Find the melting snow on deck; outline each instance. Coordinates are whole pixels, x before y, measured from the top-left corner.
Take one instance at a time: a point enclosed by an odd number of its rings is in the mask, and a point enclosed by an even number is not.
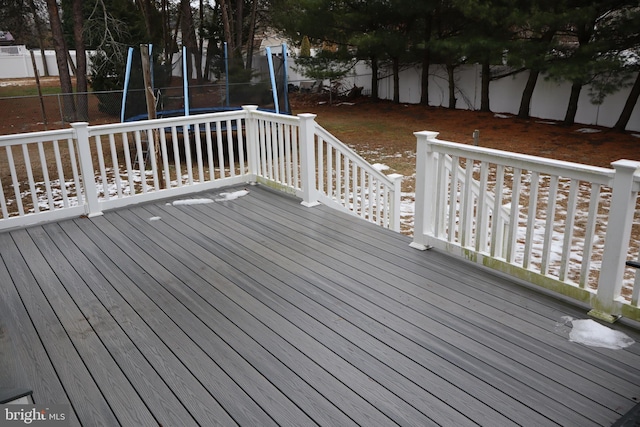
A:
[[[190,205],[203,204],[212,203],[213,201],[212,199],[206,198],[197,198],[193,199],[186,199],[176,200],[172,202],[173,207],[174,206],[183,205]]]
[[[569,316],[563,316],[559,325],[563,324],[567,326],[571,325],[571,329],[569,333],[569,341],[578,343],[594,347],[602,347],[617,350],[625,348],[635,343],[635,341],[624,333],[620,331],[614,330],[595,321],[590,319],[574,319]]]
[[[248,190],[237,190],[239,191],[230,192],[226,192],[220,193],[220,197],[215,199],[216,202],[223,201],[233,200],[246,195],[248,194]]]

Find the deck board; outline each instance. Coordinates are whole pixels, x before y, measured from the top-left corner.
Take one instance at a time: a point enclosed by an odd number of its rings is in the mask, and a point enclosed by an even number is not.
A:
[[[523,376],[522,383],[513,385],[509,378],[516,377],[528,369],[526,364],[514,363],[497,353],[486,349],[492,347],[491,343],[478,346],[485,353],[477,356],[475,361],[469,361],[467,357],[458,357],[459,349],[470,347],[462,334],[453,335],[449,327],[442,324],[445,320],[434,322],[420,313],[431,312],[435,307],[424,309],[418,308],[413,312],[407,310],[407,314],[414,314],[410,321],[394,317],[392,313],[402,312],[403,306],[393,305],[386,307],[384,324],[397,331],[401,331],[410,340],[422,346],[422,351],[429,350],[444,360],[449,361],[459,359],[455,364],[474,376],[486,380],[491,379],[504,394],[495,400],[494,404],[501,403],[508,405],[512,414],[521,406],[509,398],[518,393],[522,394],[522,390],[532,386],[531,382],[539,381],[536,375]],[[369,262],[366,268],[355,269],[350,266],[359,264],[349,259],[349,250],[343,249],[340,253],[342,260],[329,257],[334,247],[329,246],[322,248],[316,239],[305,241],[301,239],[299,233],[287,233],[287,236],[295,236],[296,239],[285,237],[280,250],[292,257],[296,256],[289,247],[295,245],[294,240],[300,244],[313,246],[315,259],[302,259],[298,261],[303,265],[318,262],[313,270],[319,271],[323,277],[337,276],[331,279],[337,281],[341,275],[347,274],[354,280],[365,282],[369,286],[378,285],[381,290],[387,282],[379,281],[377,276],[388,274],[385,270],[377,268],[374,262]],[[573,391],[564,389],[561,384],[549,384],[543,381],[538,390],[530,390],[531,402],[524,402],[533,407],[544,405],[550,409],[560,404],[557,399],[563,400],[569,404],[575,403],[571,399]],[[340,293],[337,301],[347,302],[362,313],[375,312],[378,301],[368,304],[359,304],[362,300],[359,296],[351,297],[348,290]],[[264,216],[255,214],[259,209],[236,212],[235,219],[240,215],[251,215],[247,223],[254,227],[251,234],[264,233],[269,224],[259,222]],[[606,410],[586,404],[580,411],[592,411],[591,416],[596,418]],[[518,422],[536,421],[535,415],[523,409]],[[487,359],[502,369],[496,369],[486,363]],[[425,339],[424,334],[427,329],[431,337]],[[445,336],[449,343],[443,345]],[[388,299],[382,299],[382,303],[388,303]],[[483,393],[486,393],[486,385],[483,385]],[[417,324],[425,325],[416,329]],[[396,298],[402,298],[395,295],[389,295]],[[271,246],[270,250],[278,250]],[[361,266],[364,260],[359,260]],[[324,254],[325,258],[317,252]]]
[[[476,331],[485,338],[483,345],[479,346],[480,352],[476,351],[477,358],[483,360],[493,360],[510,377],[524,376],[525,380],[521,387],[531,386],[531,382],[540,382],[535,375],[526,376],[527,371],[537,363],[540,367],[544,368],[544,360],[540,362],[534,358],[530,357],[527,351],[509,357],[486,349],[494,349],[501,346],[506,347],[502,342],[502,338],[497,335],[482,335],[482,331]],[[470,329],[475,329],[476,319],[466,323],[458,322],[458,334],[452,334],[451,323],[457,319],[450,316],[451,311],[442,311],[441,317],[424,328],[433,333],[436,328],[440,330],[439,338],[447,337],[447,341],[453,345],[454,349],[470,347],[469,338],[463,334],[469,334]],[[569,378],[557,377],[564,372],[558,370],[546,373],[552,380],[549,385],[547,380],[538,385],[544,398],[535,404],[544,404],[549,405],[551,401],[543,399],[562,400],[567,404],[574,406],[579,401],[580,396],[572,401],[574,391],[563,387],[563,381]],[[423,325],[431,319],[427,319],[422,313],[433,313],[441,310],[436,306],[429,304],[425,306],[413,304],[413,311],[405,311],[410,317],[408,323],[396,325],[397,330],[412,331],[413,337],[421,335],[421,331],[416,331],[414,325]],[[366,281],[370,286],[376,283],[376,278],[387,273],[384,269],[379,268],[375,265],[385,261],[378,259],[374,262],[369,262],[367,268],[371,272]],[[592,417],[597,417],[607,411],[603,408],[593,404],[589,404],[584,407],[576,407],[581,412],[586,412]],[[321,261],[325,265],[329,265],[333,262],[337,269],[345,273],[345,267],[340,265],[341,260]],[[593,390],[593,385],[591,381],[583,381],[583,387],[590,386],[590,390],[599,397],[603,390]],[[396,304],[388,307],[389,312],[394,313],[402,312],[402,308]],[[252,218],[250,223],[256,223],[256,229],[266,226],[266,224],[258,224],[256,218]],[[393,295],[387,292],[396,301],[401,298],[398,291]],[[291,236],[300,236],[301,230],[296,230]],[[355,273],[352,277],[365,274],[362,270]],[[502,372],[494,372],[490,374],[498,378]],[[355,265],[353,261],[344,260],[344,264]],[[417,299],[409,299],[408,304],[420,301]],[[348,297],[342,295],[339,300],[348,301]],[[359,311],[367,312],[370,308],[364,307]],[[580,383],[580,378],[571,378],[575,382]],[[316,242],[314,249],[322,250]],[[512,363],[513,359],[517,359],[519,363]],[[385,289],[384,283],[378,289]],[[260,212],[260,210],[251,210],[251,212]],[[385,324],[389,325],[389,320],[385,320]],[[309,261],[305,261],[301,263],[306,265]],[[444,357],[450,361],[451,356]],[[388,304],[388,299],[382,301]],[[360,259],[361,263],[367,261]],[[492,336],[493,340],[487,341]]]
[[[618,351],[588,347],[569,342],[562,317],[586,318],[585,309],[532,290],[501,275],[434,250],[423,252],[408,248],[409,238],[321,206],[305,209],[297,199],[256,185],[245,198],[202,205],[173,206],[162,201],[108,212],[104,216],[63,221],[0,234],[0,380],[4,386],[33,388],[35,401],[72,404],[72,425],[400,425],[556,425],[571,426],[610,425],[635,405],[640,397],[640,344]],[[624,325],[614,325],[640,342],[639,332]],[[216,198],[217,191],[191,196]]]
[[[326,310],[322,311],[322,307],[317,308],[312,314],[307,306],[307,313],[302,312],[298,307],[308,302],[295,297],[297,292],[291,288],[286,286],[284,282],[289,282],[286,277],[293,275],[285,269],[274,269],[274,263],[245,251],[241,255],[237,252],[228,254],[224,257],[226,262],[236,265],[237,270],[230,273],[237,282],[237,275],[244,273],[254,277],[260,277],[258,288],[253,288],[249,285],[242,288],[254,295],[258,301],[266,302],[275,312],[286,313],[286,317],[299,328],[304,330],[340,355],[344,360],[343,348],[353,347],[353,343],[332,334],[325,325],[316,319],[326,317]],[[389,367],[374,360],[369,356],[360,351],[359,368],[372,377],[379,375],[386,375],[386,381],[381,381],[388,384],[391,378],[386,371]],[[205,239],[210,238],[209,244],[222,244],[222,250],[228,241],[215,233],[215,229],[219,227],[205,229],[201,227],[195,231]],[[392,384],[398,393],[407,394],[408,390],[417,395],[418,391],[424,393],[424,390],[417,390],[415,384]],[[462,425],[463,420],[457,416],[447,419],[438,414],[442,421]],[[189,233],[188,227],[184,222],[182,226],[178,225],[178,232],[175,237]],[[352,339],[358,343],[371,338],[361,333]],[[194,242],[190,242],[182,248],[195,255]],[[416,406],[427,404],[426,400],[413,402]],[[294,299],[293,304],[284,299],[279,295],[288,295],[287,299]],[[291,267],[295,268],[297,264],[291,263]],[[180,216],[177,211],[176,220]],[[176,228],[175,222],[170,223]],[[336,372],[336,376],[342,375]],[[160,212],[153,212],[154,215]]]
[[[486,305],[481,307],[483,316],[488,316],[508,326],[511,321],[519,322],[517,330],[532,335],[541,329],[537,323],[530,320],[532,314],[539,315],[538,319],[541,323],[548,319],[557,324],[561,316],[571,314],[577,317],[584,317],[584,309],[573,307],[568,311],[563,307],[564,312],[559,312],[555,298],[540,296],[534,300],[527,298],[530,293],[526,288],[513,287],[508,278],[502,281],[487,275],[479,269],[470,269],[467,263],[455,262],[452,258],[434,251],[428,252],[429,266],[421,266],[421,260],[404,253],[400,257],[392,251],[375,261],[375,265],[388,262],[392,266],[401,267],[394,273],[397,277],[419,285],[425,278],[434,280],[436,287],[440,282],[446,285],[443,291],[433,287],[429,288],[429,298],[433,297],[433,291],[445,297],[452,285],[456,287],[456,292],[461,292],[473,302],[479,301]],[[347,226],[338,229],[335,222],[333,227],[340,232],[330,236],[336,246],[338,241],[356,244],[358,249],[354,254],[366,253],[375,244],[375,240],[370,240],[365,236],[362,243],[353,243],[362,235]],[[628,376],[627,366],[640,364],[640,359],[636,359],[640,346],[632,346],[620,358],[605,360],[612,365],[611,369],[619,375]],[[456,308],[469,308],[474,309],[474,305],[460,306],[456,301],[438,300],[437,305],[448,304],[446,313],[453,313]],[[560,338],[553,346],[573,346],[556,331]],[[272,205],[272,217],[278,219],[283,210],[277,211],[278,207]],[[473,279],[473,286],[468,285],[459,279],[462,275]],[[420,299],[421,291],[418,286],[412,294]],[[593,349],[595,353],[608,355],[608,350]],[[640,382],[636,371],[631,379],[634,384]],[[544,332],[544,339],[548,340],[546,328],[542,328]],[[298,227],[294,230],[298,233],[302,230]],[[545,343],[541,340],[535,347]],[[505,317],[504,312],[514,317]],[[586,362],[591,353],[586,353]],[[360,256],[359,260],[366,260],[364,256]],[[526,320],[519,323],[520,318]],[[419,256],[420,252],[413,252]]]

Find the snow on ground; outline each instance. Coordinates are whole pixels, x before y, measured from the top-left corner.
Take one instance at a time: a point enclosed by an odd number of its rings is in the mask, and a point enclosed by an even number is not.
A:
[[[600,129],[586,128],[579,128],[581,129],[577,129],[576,132],[583,133],[598,133],[602,131]]]
[[[598,347],[616,350],[625,348],[634,344],[634,340],[621,331],[617,331],[601,324],[591,319],[574,319],[569,316],[562,316],[561,321],[556,326],[557,331],[562,326],[571,326],[568,337],[569,341],[593,347]]]
[[[379,171],[383,171],[391,169],[390,168],[389,166],[384,164],[379,163],[375,163],[371,165],[373,168]]]

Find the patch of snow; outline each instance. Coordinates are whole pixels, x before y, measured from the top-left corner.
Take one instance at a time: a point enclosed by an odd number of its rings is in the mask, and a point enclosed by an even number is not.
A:
[[[555,125],[557,124],[557,122],[551,121],[546,121],[542,120],[544,121],[536,121],[536,123],[544,124]]]
[[[223,201],[233,200],[246,195],[250,192],[247,190],[240,190],[238,191],[233,192],[227,193],[229,192],[220,193],[221,198],[216,198],[215,200],[216,202]]]
[[[183,205],[190,205],[203,204],[212,203],[213,201],[212,199],[206,198],[200,198],[196,199],[188,199],[176,200],[172,202],[173,207],[174,206]]]
[[[152,216],[154,217],[151,217],[150,216],[149,221],[157,221],[161,219],[161,217],[157,216]]]
[[[616,350],[625,348],[635,343],[634,340],[622,332],[614,330],[595,321],[590,319],[581,319],[575,320],[571,319],[572,327],[569,337],[570,341],[590,346],[607,348]]]
[[[576,132],[585,133],[598,133],[602,131],[598,129],[588,128],[579,128],[581,129],[577,129]]]
[[[377,170],[380,171],[388,170],[391,168],[387,165],[379,163],[374,163],[376,164],[372,164],[372,167]]]
[[[493,117],[498,118],[510,118],[511,116],[503,114],[500,114],[498,113],[493,115],[495,116]]]
[[[640,138],[640,134],[636,133],[631,134],[633,137]]]

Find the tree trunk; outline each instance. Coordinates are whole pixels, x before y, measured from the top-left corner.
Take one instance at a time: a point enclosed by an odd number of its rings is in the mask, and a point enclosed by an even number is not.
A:
[[[183,45],[187,47],[188,57],[187,66],[189,74],[188,78],[191,78],[192,72],[191,56],[195,57],[196,77],[198,82],[202,83],[202,57],[198,55],[199,49],[198,50],[197,42],[193,20],[192,12],[189,0],[181,0],[182,18],[182,27]]]
[[[376,102],[379,101],[378,74],[378,60],[375,55],[370,57],[371,63],[371,68],[372,72],[371,77],[371,99]]]
[[[197,33],[198,39],[197,41],[198,45],[198,50],[200,58],[202,58],[204,54],[204,0],[200,0],[199,5],[199,22],[198,35]],[[206,64],[205,67],[206,69]]]
[[[84,29],[83,0],[73,0],[72,10],[74,26],[74,37],[76,49],[76,53],[77,71],[76,75],[77,109],[77,120],[88,121],[88,97],[87,64],[85,47],[83,35]]]
[[[638,73],[636,80],[629,94],[624,107],[620,116],[613,129],[621,132],[625,130],[629,120],[640,96],[640,73]]]
[[[426,46],[422,57],[422,65],[421,88],[421,98],[420,102],[422,105],[429,106],[429,81],[430,55],[430,50],[429,43],[431,35],[432,29],[432,15],[428,14],[425,18],[425,34],[424,32]]]
[[[394,89],[393,102],[399,105],[400,101],[400,96],[399,92],[400,88],[399,80],[400,82],[399,73],[399,58],[395,56],[392,60],[393,65],[393,87]]]
[[[243,9],[243,0],[236,0],[235,17],[235,23],[234,27],[235,31],[235,46],[237,50],[238,57],[242,58],[242,51],[241,51],[243,44],[242,38],[243,30],[243,22],[244,18]]]
[[[40,50],[43,66],[44,76],[48,76],[50,75],[47,62],[46,60],[44,44],[45,40],[45,35],[43,29],[43,24],[38,14],[38,9],[36,5],[34,0],[30,0],[29,5],[31,12],[33,16],[34,22],[36,28]]]
[[[177,48],[177,39],[182,23],[182,7],[178,8],[176,20],[171,42],[171,52],[175,48]],[[168,53],[167,64],[171,64],[173,60],[173,56]],[[167,13],[168,20],[169,18],[169,13]],[[177,50],[180,51],[180,49]]]
[[[207,80],[212,80],[211,75],[211,64],[213,60],[215,51],[214,47],[217,40],[213,36],[208,39],[208,45],[206,55],[205,65],[205,69],[203,77]]]
[[[249,27],[248,29],[249,31],[247,41],[246,50],[247,54],[246,67],[248,69],[252,69],[252,65],[254,46],[255,31],[257,15],[257,11],[258,1],[254,0],[252,6],[250,17]],[[286,55],[286,52],[283,52],[283,55]]]
[[[451,63],[447,63],[446,65],[448,80],[449,103],[448,106],[449,109],[455,109],[457,101],[455,95],[455,76],[454,72],[456,67]]]
[[[530,106],[532,98],[533,93],[536,85],[539,74],[539,70],[530,70],[526,85],[522,95],[521,101],[518,114],[518,118],[526,119],[530,117]]]
[[[489,61],[485,61],[482,63],[482,67],[481,96],[481,104],[480,111],[489,112],[490,110],[489,88],[491,79],[490,66]]]
[[[47,0],[47,4],[50,20],[52,35],[54,43],[54,47],[56,54],[56,60],[59,72],[59,77],[61,88],[63,103],[63,119],[68,122],[75,121],[75,108],[73,96],[73,91],[69,69],[69,65],[67,61],[67,52],[65,48],[62,25],[59,14],[58,6],[56,0]]]
[[[149,0],[138,0],[137,2],[138,4],[144,19],[147,38],[149,42],[153,39],[153,33],[152,29],[154,24],[152,14],[152,10],[153,6]]]
[[[175,45],[172,39],[170,27],[168,5],[168,0],[162,0],[162,22],[163,30],[164,52],[165,63],[170,64],[172,60],[173,49]],[[177,19],[179,22],[179,17]]]
[[[223,25],[224,39],[227,44],[227,50],[230,54],[232,57],[235,50],[234,41],[232,35],[231,22],[227,0],[220,0],[220,8],[222,16]]]
[[[575,120],[575,117],[577,113],[579,96],[583,85],[582,82],[574,82],[572,85],[570,97],[569,102],[563,124],[568,126],[574,124]]]

